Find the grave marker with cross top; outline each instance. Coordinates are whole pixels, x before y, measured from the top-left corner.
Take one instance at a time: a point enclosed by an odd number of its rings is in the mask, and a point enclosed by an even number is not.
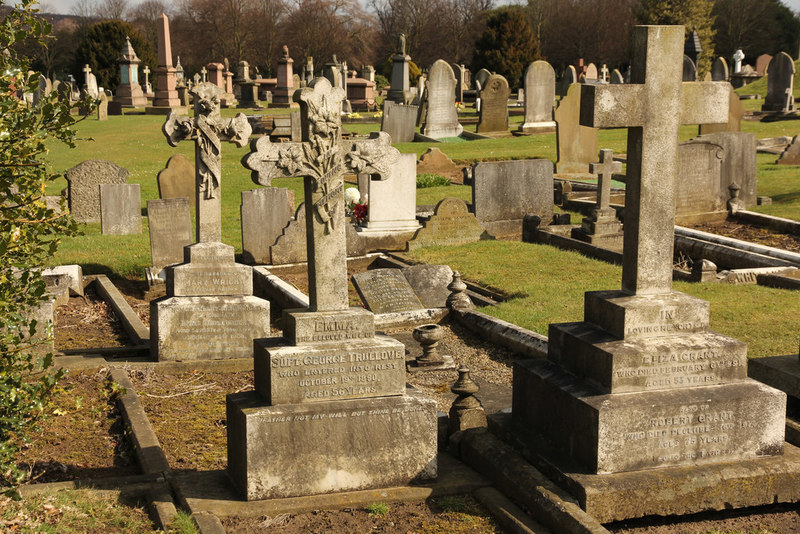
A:
[[[310,86],[294,93],[294,100],[300,104],[303,142],[272,143],[266,135],[251,143],[252,152],[242,159],[243,165],[252,170],[252,181],[268,187],[274,177],[304,176],[306,215],[310,311],[340,311],[348,309],[348,300],[343,176],[347,172],[369,174],[384,179],[388,178],[392,164],[399,158],[399,151],[391,146],[391,139],[385,132],[373,133],[369,139],[357,140],[342,140],[340,110],[346,94],[340,87],[333,88],[326,78],[316,78]]]
[[[615,173],[620,173],[622,169],[622,163],[613,160],[613,150],[609,149],[604,149],[600,151],[600,159],[599,163],[590,163],[590,173],[598,175],[597,194],[597,199],[595,211],[595,219],[605,216],[610,216],[615,217],[615,211],[610,206],[610,202],[611,182]]]
[[[623,85],[584,85],[581,90],[581,125],[602,128],[628,128],[626,196],[622,290],[637,295],[669,294],[672,286],[674,221],[679,127],[683,124],[708,124],[725,123],[728,119],[729,89],[727,82],[682,82],[684,30],[683,26],[637,26],[633,33],[631,73],[631,83]]]
[[[252,129],[244,113],[238,113],[233,119],[223,119],[220,115],[220,98],[223,90],[211,83],[202,83],[192,88],[190,93],[194,98],[194,118],[178,115],[177,111],[172,111],[163,126],[162,130],[171,146],[177,146],[179,142],[187,139],[195,141],[196,191],[196,225],[198,242],[221,242],[221,141],[228,141],[242,147],[248,142]]]

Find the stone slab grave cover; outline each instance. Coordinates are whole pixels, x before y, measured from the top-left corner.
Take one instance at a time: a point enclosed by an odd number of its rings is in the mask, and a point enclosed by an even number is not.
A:
[[[175,198],[185,198],[192,202],[195,200],[196,177],[196,172],[194,164],[187,157],[182,154],[174,154],[168,160],[165,168],[160,171],[157,176],[159,195],[160,199]]]
[[[447,300],[451,292],[448,286],[453,281],[453,271],[448,265],[442,265],[420,264],[407,267],[400,269],[407,280],[420,300],[424,308],[442,308],[447,306]]]
[[[100,184],[101,214],[101,233],[105,235],[128,235],[141,233],[142,225],[140,184]]]
[[[381,130],[389,134],[393,143],[412,142],[415,134],[417,117],[419,110],[419,106],[398,104],[389,100],[385,100],[381,122]]]
[[[526,133],[543,133],[554,131],[556,126],[553,115],[555,102],[555,72],[552,66],[546,61],[539,60],[530,64],[526,70],[524,80],[524,94],[525,116],[524,122],[520,125],[519,130]]]
[[[241,192],[241,209],[243,258],[246,263],[257,264],[270,264],[270,248],[275,242],[291,219],[294,211],[294,192],[286,188],[270,187]]]
[[[357,273],[352,276],[354,286],[368,310],[374,313],[390,313],[422,309],[423,305],[407,279],[399,269],[384,268],[382,269],[372,269],[361,273]]]
[[[747,378],[746,343],[709,331],[709,302],[672,290],[674,214],[674,184],[678,176],[678,134],[680,125],[727,121],[728,86],[719,82],[681,83],[681,60],[685,29],[680,26],[636,26],[633,31],[631,84],[586,86],[582,94],[581,123],[594,127],[628,128],[626,199],[622,290],[586,292],[584,322],[551,324],[547,359],[514,362],[512,418],[521,435],[534,429],[579,468],[576,475],[562,473],[583,492],[604,482],[614,484],[604,476],[635,471],[635,487],[630,496],[640,504],[640,515],[648,515],[647,502],[658,500],[665,486],[659,485],[671,468],[735,461],[782,454],[784,441],[785,394]],[[681,513],[683,503],[676,499],[670,513]],[[527,445],[537,448],[539,442],[534,438]]]
[[[594,162],[598,153],[597,129],[584,126],[579,122],[580,112],[582,84],[574,84],[569,87],[566,95],[561,101],[555,113],[555,119],[557,123],[557,151],[558,155],[557,168],[557,174],[589,174],[589,164]]]
[[[795,70],[794,62],[791,57],[785,52],[780,52],[770,60],[767,73],[767,93],[761,111],[791,112],[796,110],[793,95],[793,85]]]
[[[478,133],[487,133],[508,132],[508,100],[510,92],[507,80],[502,75],[496,74],[492,74],[487,80],[480,93],[481,105],[479,116],[479,120],[476,131]]]
[[[366,193],[368,200],[368,212],[366,226],[359,227],[358,231],[363,234],[388,233],[393,233],[413,231],[420,227],[416,217],[416,181],[417,171],[416,156],[412,154],[401,154],[391,168],[388,179],[384,180],[373,179],[368,175],[358,175],[369,178],[364,181],[366,185],[366,190],[362,192],[362,199]]]
[[[455,90],[456,80],[452,69],[448,63],[443,60],[438,60],[431,66],[426,86],[427,110],[425,122],[421,130],[423,135],[436,139],[450,137],[458,137],[464,129],[458,122],[458,114],[455,105]]]
[[[77,222],[100,222],[101,215],[100,202],[100,184],[126,184],[129,171],[109,161],[103,160],[86,160],[68,170],[65,175],[68,183],[69,210]]]
[[[549,224],[553,217],[553,163],[548,159],[532,159],[497,162],[480,162],[473,165],[472,170],[473,181],[472,194],[472,203],[475,216],[488,233],[496,238],[522,239],[522,220],[527,215],[535,215],[540,217],[544,224]]]
[[[419,229],[415,235],[408,243],[408,250],[435,245],[452,245],[468,243],[488,239],[493,239],[473,214],[469,212],[466,202],[457,198],[449,197],[440,201],[436,206],[433,214],[424,224],[423,228]]]
[[[364,140],[342,140],[339,113],[345,91],[320,78],[294,95],[301,107],[304,127],[302,143],[270,143],[266,136],[254,141],[243,163],[253,171],[253,180],[268,187],[274,177],[303,176],[306,202],[309,296],[309,308],[283,311],[283,339],[255,341],[254,376],[255,391],[227,396],[228,448],[228,469],[237,491],[247,500],[267,499],[394,486],[437,476],[436,427],[436,403],[405,389],[405,346],[389,337],[375,334],[373,313],[348,306],[343,174],[354,171],[385,176],[399,155],[386,133]]]
[[[220,99],[222,89],[205,81],[190,89],[194,100],[194,117],[181,116],[173,111],[164,123],[163,131],[170,145],[175,146],[184,139],[195,140],[196,171],[195,206],[197,243],[184,247],[184,263],[166,268],[166,296],[151,302],[151,355],[159,361],[237,358],[253,357],[253,339],[269,335],[269,301],[252,296],[252,268],[235,263],[234,248],[221,242],[221,146],[223,141],[232,142],[241,147],[247,143],[252,129],[242,112],[230,120],[220,117]]]
[[[597,188],[597,201],[589,217],[583,219],[581,227],[573,229],[570,233],[572,237],[598,246],[615,250],[621,250],[623,243],[622,225],[617,219],[616,210],[610,206],[611,190],[611,182],[615,173],[621,173],[622,164],[613,160],[613,150],[605,149],[600,152],[599,163],[591,163],[590,171],[598,177]]]
[[[193,244],[193,231],[191,223],[191,214],[189,202],[185,197],[164,199],[152,199],[147,201],[147,209],[150,243],[152,266],[158,271],[167,266],[182,263],[184,256],[184,247]]]

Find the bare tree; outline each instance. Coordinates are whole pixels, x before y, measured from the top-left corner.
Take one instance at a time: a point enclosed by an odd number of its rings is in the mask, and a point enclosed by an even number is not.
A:
[[[96,14],[99,18],[109,20],[125,20],[125,16],[128,11],[128,0],[100,0],[96,5]]]
[[[258,38],[255,43],[255,59],[257,64],[262,67],[265,74],[270,77],[274,73],[273,65],[282,46],[279,42],[279,33],[281,25],[285,22],[288,12],[288,7],[284,0],[257,0],[254,9],[254,16],[253,21],[258,29]]]

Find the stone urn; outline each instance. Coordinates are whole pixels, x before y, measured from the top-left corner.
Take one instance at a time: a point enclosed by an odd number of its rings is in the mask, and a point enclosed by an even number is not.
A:
[[[413,333],[414,339],[421,344],[424,353],[416,359],[416,365],[421,366],[439,365],[443,363],[443,359],[438,355],[437,346],[443,335],[442,328],[436,324],[427,324],[414,328]]]

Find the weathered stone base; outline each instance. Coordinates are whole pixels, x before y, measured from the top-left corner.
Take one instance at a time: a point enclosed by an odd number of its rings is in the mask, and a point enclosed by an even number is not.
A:
[[[522,219],[511,219],[513,220],[480,221],[481,225],[485,228],[487,233],[494,238],[498,239],[515,240],[521,240],[522,236]]]
[[[586,474],[565,462],[555,461],[530,448],[530,443],[536,439],[529,431],[512,424],[512,416],[508,414],[496,414],[489,417],[489,425],[492,432],[519,449],[531,463],[576,497],[582,509],[602,523],[652,515],[683,515],[707,511],[735,509],[763,505],[800,501],[800,449],[785,443],[783,455],[711,464],[664,468],[613,474]]]
[[[158,361],[177,360],[198,360],[253,357],[253,340],[270,336],[270,301],[251,296],[206,296],[202,297],[166,297],[151,302],[151,356]]]
[[[623,234],[621,230],[617,233],[603,234],[592,234],[588,233],[582,228],[573,228],[571,232],[571,237],[578,240],[589,243],[597,247],[601,247],[619,251],[621,251],[623,247]]]
[[[437,477],[437,411],[435,402],[412,390],[402,396],[275,406],[265,406],[256,391],[227,395],[228,453],[228,469],[238,491],[247,501],[384,487],[406,484],[412,481],[429,479]]]
[[[590,473],[614,473],[672,466],[704,464],[747,459],[781,454],[784,441],[786,394],[749,379],[721,385],[621,394],[606,394],[547,360],[514,362],[513,403],[514,423],[521,428],[534,428],[552,446],[574,460],[579,467]]]

